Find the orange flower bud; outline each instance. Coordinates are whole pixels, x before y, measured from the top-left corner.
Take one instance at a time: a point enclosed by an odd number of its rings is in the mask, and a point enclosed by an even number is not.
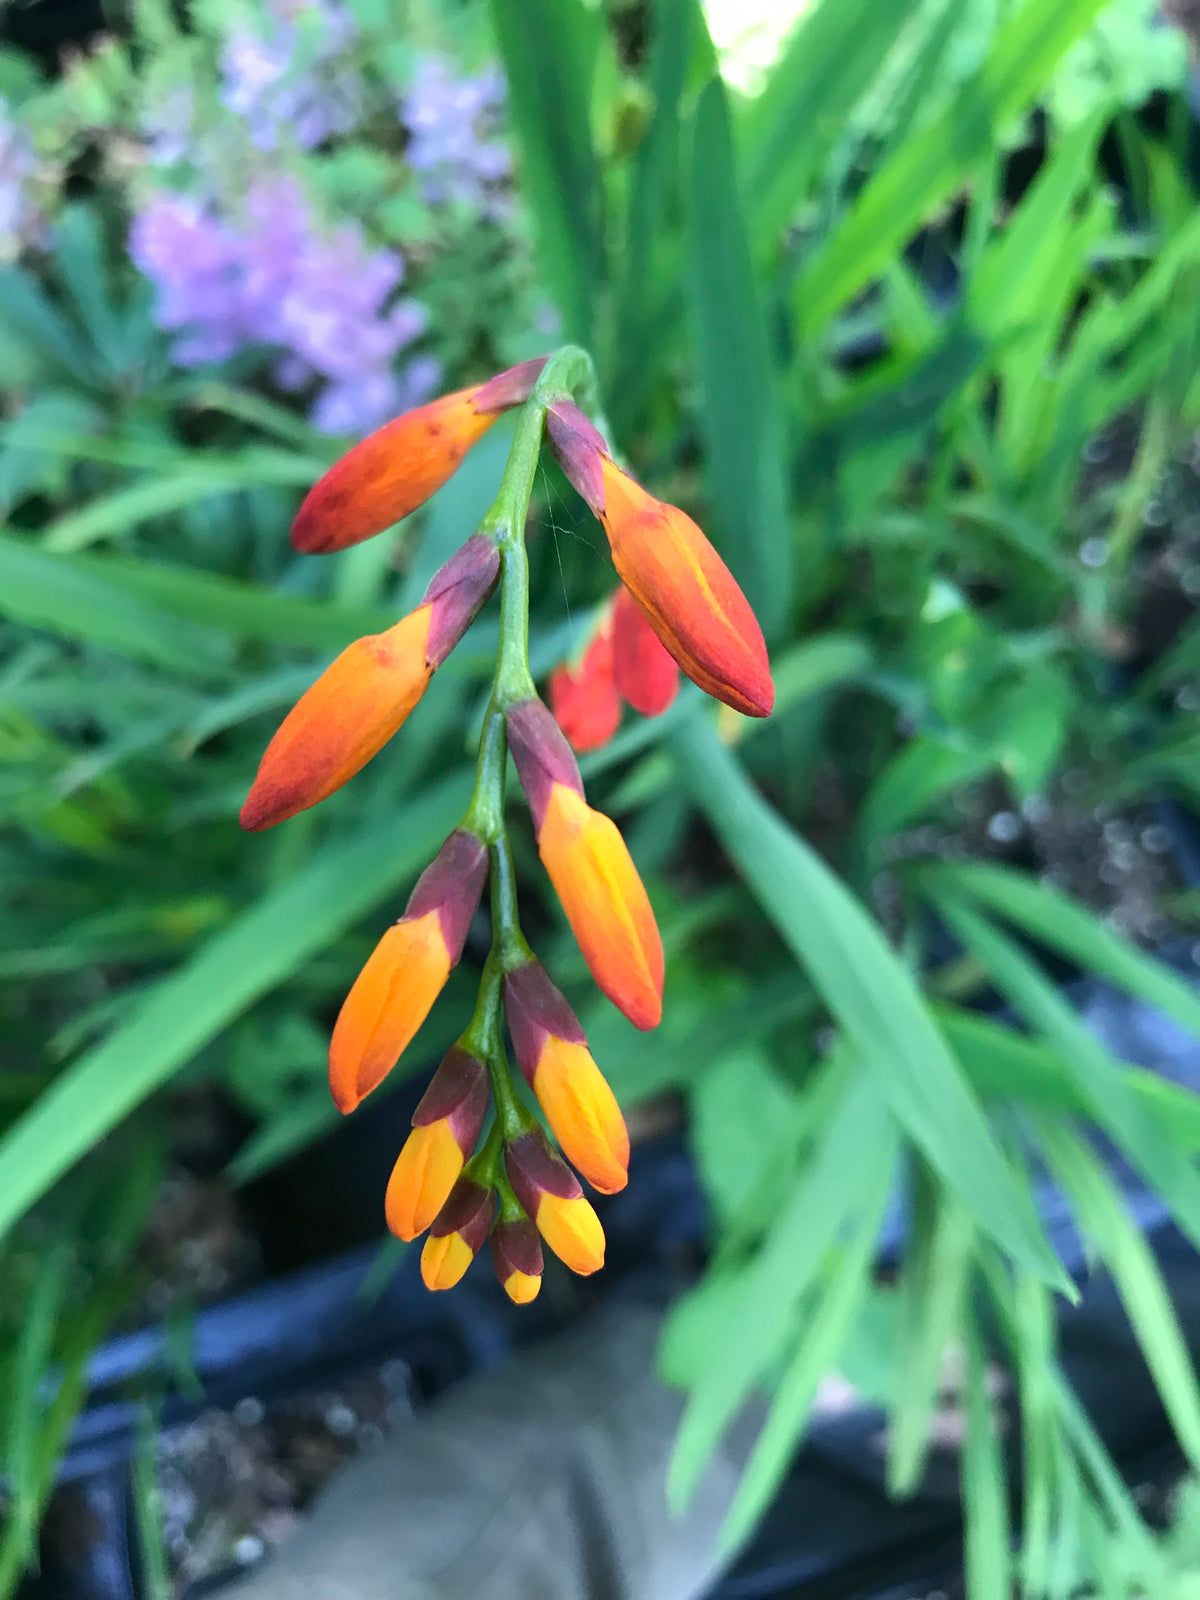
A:
[[[496,1222],[491,1234],[491,1253],[495,1274],[509,1296],[516,1304],[527,1304],[537,1297],[540,1290],[544,1265],[540,1242],[534,1225],[526,1217],[517,1220]]]
[[[615,596],[612,612],[612,651],[614,684],[620,696],[644,717],[660,716],[672,705],[678,693],[679,681],[679,666],[662,644],[635,600],[622,585]]]
[[[330,1049],[330,1086],[335,1103],[343,1113],[349,1112],[387,1075],[418,1030],[461,955],[469,925],[477,907],[487,870],[487,850],[475,836],[461,829],[452,833],[413,891],[402,919],[386,932],[353,985],[335,1024]]]
[[[576,1016],[541,964],[534,961],[507,974],[504,985],[505,1012],[517,1059],[565,1155],[597,1191],[613,1194],[626,1186],[629,1155],[628,1133],[615,1097],[588,1050],[586,1036]]]
[[[532,1129],[505,1148],[505,1168],[514,1193],[549,1247],[570,1269],[580,1275],[589,1275],[603,1266],[605,1244],[603,1231],[597,1215],[585,1197],[575,1176],[551,1150],[541,1129]]]
[[[458,1283],[488,1236],[494,1211],[494,1197],[492,1193],[467,1178],[456,1183],[445,1204],[433,1222],[421,1256],[421,1271],[426,1287],[432,1290],[447,1290]]]
[[[474,534],[433,578],[420,607],[384,633],[359,639],[345,649],[291,710],[266,749],[240,819],[244,829],[257,831],[276,824],[320,802],[354,776],[400,728],[425,691],[434,669],[443,662],[494,588],[499,572],[499,554],[490,539]]]
[[[489,1101],[487,1072],[479,1061],[456,1045],[442,1062],[412,1117],[412,1130],[394,1166],[386,1193],[385,1210],[389,1229],[402,1240],[411,1241],[427,1229],[447,1199],[479,1137]]]
[[[663,976],[662,944],[649,900],[621,835],[611,820],[586,805],[577,765],[552,715],[538,699],[521,702],[507,715],[508,740],[534,820],[540,855],[596,984],[637,1027],[648,1030],[661,1020]]]
[[[614,677],[614,655],[611,631],[607,619],[591,639],[581,660],[575,668],[565,663],[554,670],[549,681],[549,698],[554,717],[574,750],[580,753],[605,745],[616,732],[620,722],[621,708]]]
[[[765,644],[756,617],[730,572],[701,530],[684,512],[651,496],[613,462],[601,435],[571,401],[557,401],[546,414],[550,438],[565,472],[604,525],[616,569],[662,643],[687,674],[705,691],[747,715],[768,716],[775,700]]]
[[[449,394],[395,418],[350,450],[310,490],[297,515],[291,536],[295,549],[307,553],[326,553],[346,548],[382,531],[420,507],[454,474],[470,447],[487,431],[501,413],[529,397],[545,357],[508,370],[484,384]]]

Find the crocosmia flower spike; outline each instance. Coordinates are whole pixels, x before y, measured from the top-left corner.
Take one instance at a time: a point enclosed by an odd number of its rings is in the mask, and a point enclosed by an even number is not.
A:
[[[496,1275],[512,1302],[525,1305],[535,1299],[540,1290],[544,1265],[540,1240],[535,1227],[526,1217],[509,1221],[501,1220],[496,1223],[491,1233],[491,1255]]]
[[[460,829],[451,834],[434,861],[417,882],[402,918],[386,932],[355,982],[338,1016],[330,1046],[330,1086],[337,1107],[346,1113],[383,1080],[417,1032],[462,953],[469,925],[477,907],[487,870],[487,851],[477,836]]]
[[[593,1187],[603,1193],[615,1193],[626,1186],[630,1139],[616,1099],[588,1050],[586,1035],[572,1009],[539,962],[532,962],[506,975],[504,986],[505,1012],[518,1063],[538,1100],[562,1151]]]
[[[457,1284],[488,1237],[495,1209],[495,1195],[479,1184],[465,1178],[457,1183],[433,1223],[421,1257],[421,1273],[426,1286],[432,1290],[446,1290]]]
[[[433,674],[461,638],[496,585],[501,560],[491,540],[475,534],[433,578],[419,607],[386,632],[358,639],[343,651],[292,709],[268,746],[239,820],[246,830],[262,830],[320,802],[354,776],[399,730],[424,693]]]
[[[535,1127],[507,1146],[504,1157],[506,1172],[517,1199],[551,1249],[574,1273],[587,1276],[603,1266],[605,1243],[602,1226],[571,1170],[552,1152],[541,1130]]]
[[[349,451],[317,482],[302,504],[292,530],[293,546],[304,553],[327,553],[340,550],[374,536],[418,509],[454,474],[468,451],[505,411],[527,399],[544,364],[544,357],[508,370],[485,383],[441,397],[392,420]]]
[[[528,654],[529,572],[524,530],[547,426],[571,477],[604,522],[624,585],[602,611],[583,657],[550,681],[554,707],[578,749],[604,744],[619,725],[622,699],[646,716],[663,713],[678,692],[678,662],[703,686],[738,708],[764,714],[773,694],[758,628],[730,575],[690,518],[650,497],[614,465],[599,433],[565,395],[591,392],[595,376],[585,351],[568,347],[401,416],[351,451],[310,492],[295,523],[294,542],[306,552],[342,549],[404,517],[438,488],[501,412],[519,406],[508,469],[479,528],[435,577],[418,608],[386,631],[350,644],[294,707],[268,746],[241,815],[245,828],[262,829],[314,805],[345,783],[397,732],[498,582],[501,598],[496,668],[482,723],[472,797],[465,813],[413,890],[402,918],[386,931],[349,991],[333,1029],[329,1059],[330,1089],[338,1109],[349,1114],[384,1079],[419,1031],[462,953],[488,877],[492,936],[472,1020],[432,1076],[395,1163],[384,1200],[388,1226],[404,1241],[429,1232],[421,1254],[421,1276],[432,1291],[457,1285],[489,1237],[495,1274],[512,1303],[528,1304],[541,1290],[544,1241],[569,1269],[587,1275],[604,1264],[604,1229],[567,1160],[603,1195],[627,1184],[631,1145],[620,1108],[592,1055],[578,1017],[521,935],[515,863],[507,831],[505,771],[512,754],[533,818],[539,853],[597,986],[640,1029],[656,1026],[662,1013],[663,951],[652,908],[621,834],[609,818],[588,805],[571,745],[534,689]],[[567,1161],[557,1154],[536,1118],[536,1101]],[[519,1071],[510,1068],[503,1027],[506,1020]]]
[[[663,957],[660,937],[649,900],[622,837],[612,820],[587,806],[577,764],[549,709],[535,697],[516,706],[507,715],[508,742],[533,816],[540,855],[598,988],[637,1026],[645,1030],[658,1024],[662,1010]]]
[[[385,1210],[389,1229],[402,1240],[411,1241],[428,1228],[445,1203],[481,1133],[490,1098],[485,1065],[457,1045],[443,1061],[413,1115],[411,1132],[396,1162],[386,1191]]]
[[[548,409],[547,428],[563,470],[604,526],[618,574],[668,651],[693,681],[714,697],[747,715],[766,716],[774,705],[774,691],[765,644],[755,615],[728,569],[699,527],[680,509],[655,499],[615,464],[599,431],[572,401],[556,400]]]

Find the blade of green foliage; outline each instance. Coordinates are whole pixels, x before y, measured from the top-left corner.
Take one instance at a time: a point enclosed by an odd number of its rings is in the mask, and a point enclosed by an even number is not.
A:
[[[912,979],[866,912],[839,880],[751,787],[742,769],[699,716],[669,740],[682,779],[747,884],[888,1095],[895,1113],[941,1178],[956,1192],[981,1229],[1027,1268],[1061,1286],[1063,1275],[1039,1228],[1029,1196],[998,1153],[981,1110]]]
[[[668,356],[662,329],[677,326],[683,248],[682,145],[691,117],[684,103],[693,75],[705,83],[718,69],[700,0],[654,0],[646,86],[654,112],[634,155],[617,297],[618,338],[612,355],[618,364],[609,408],[620,434],[624,419],[637,416],[639,406]],[[659,360],[650,363],[641,357],[652,341],[659,349]]]
[[[962,1464],[963,1495],[965,1515],[964,1561],[967,1593],[975,1600],[1010,1600],[1012,1589],[1010,1530],[1004,1473],[986,1381],[986,1363],[981,1336],[972,1316],[964,1324],[966,1426]]]
[[[929,1445],[929,1431],[939,1392],[944,1355],[958,1331],[971,1252],[972,1228],[959,1206],[950,1199],[930,1193],[930,1185],[923,1184],[925,1205],[915,1217],[900,1290],[902,1301],[898,1376],[888,1435],[888,1485],[891,1495],[909,1496],[920,1481]]]
[[[234,579],[159,562],[120,555],[83,555],[61,559],[74,570],[102,575],[108,582],[150,602],[181,621],[216,629],[240,639],[301,646],[317,650],[339,650],[356,637],[388,628],[398,619],[394,608],[379,606],[343,606],[274,591]]]
[[[1062,1124],[1042,1117],[1037,1121],[1039,1141],[1050,1165],[1072,1201],[1078,1223],[1111,1272],[1126,1311],[1178,1439],[1194,1470],[1200,1469],[1200,1388],[1166,1285],[1145,1237],[1129,1216],[1114,1183],[1083,1141]]]
[[[508,111],[521,155],[523,193],[533,214],[544,275],[561,311],[567,336],[592,348],[595,298],[603,273],[602,195],[599,165],[593,145],[590,118],[598,51],[608,47],[602,11],[579,0],[491,0],[490,11],[508,83]]]
[[[204,627],[183,622],[99,567],[85,568],[26,543],[0,535],[0,615],[29,626],[50,629],[63,636],[103,646],[122,654],[191,674],[222,667],[232,659],[228,641]]]
[[[763,1427],[741,1477],[734,1500],[721,1531],[721,1548],[732,1553],[750,1534],[786,1472],[811,1411],[821,1379],[832,1369],[870,1285],[875,1248],[890,1192],[896,1157],[895,1137],[858,1193],[855,1220],[828,1279],[819,1285],[794,1355],[786,1366]]]
[[[985,773],[997,764],[998,754],[993,748],[968,743],[950,744],[934,735],[924,734],[899,747],[868,790],[859,818],[860,847],[868,855],[878,850],[888,837],[920,817],[937,799]]]
[[[1028,1023],[1058,1047],[1063,1061],[1074,1075],[1091,1114],[1148,1183],[1164,1199],[1182,1229],[1194,1240],[1200,1240],[1200,1177],[1173,1126],[1158,1117],[1133,1090],[1117,1063],[1037,965],[997,928],[953,896],[937,895],[936,904],[952,930],[982,965],[1000,992]]]
[[[138,1550],[146,1600],[171,1600],[172,1590],[164,1540],[164,1510],[156,1472],[159,1419],[149,1405],[143,1403],[140,1409],[137,1442],[131,1465],[130,1488],[138,1539]]]
[[[1056,889],[1022,873],[985,863],[948,863],[937,868],[931,879],[1000,913],[1030,937],[1171,1016],[1200,1038],[1200,992],[1163,963],[1144,953],[1106,927],[1098,917]]]
[[[1060,1448],[1050,1370],[1055,1348],[1055,1317],[1046,1288],[1025,1275],[1017,1275],[1012,1288],[1012,1308],[1018,1369],[1023,1475],[1021,1511],[1021,1573],[1027,1594],[1045,1595],[1050,1587],[1050,1564],[1055,1515],[1056,1481]]]
[[[686,1406],[668,1474],[668,1494],[676,1507],[687,1503],[718,1442],[784,1343],[800,1300],[815,1281],[849,1214],[858,1214],[860,1195],[890,1168],[889,1153],[895,1148],[894,1124],[871,1079],[851,1075],[843,1078],[840,1096],[831,1109],[811,1161],[795,1177],[762,1242],[744,1269],[734,1274],[724,1316],[709,1343],[708,1354]]]
[[[39,1505],[35,1489],[34,1470],[43,1385],[52,1362],[55,1333],[69,1287],[72,1259],[69,1241],[61,1238],[41,1259],[22,1322],[16,1354],[3,1455],[6,1471],[14,1490],[4,1535],[5,1545],[13,1544],[18,1568],[32,1556]]]
[[[934,1014],[977,1091],[987,1098],[1088,1115],[1092,1106],[1063,1050],[1041,1039],[1027,1037],[981,1014],[938,1005]],[[1200,1152],[1200,1096],[1140,1066],[1123,1066],[1120,1070],[1127,1087],[1159,1124],[1171,1127],[1172,1137],[1185,1151]]]
[[[803,17],[746,117],[742,152],[748,210],[759,245],[772,245],[799,205],[806,199],[812,181],[844,134],[847,117],[873,81],[907,21],[920,9],[925,0],[896,0],[884,6],[875,0],[822,0]]]
[[[465,777],[455,775],[408,801],[401,813],[347,841],[324,846],[293,878],[268,893],[209,941],[184,966],[154,987],[134,1017],[65,1071],[0,1143],[0,1236],[86,1151],[261,995],[271,989],[428,862],[465,804],[470,789]]]
[[[820,332],[832,315],[868,284],[924,221],[989,153],[998,133],[1028,107],[1069,47],[1088,28],[1107,0],[1062,0],[1048,7],[1043,0],[1027,0],[1005,20],[977,77],[963,85],[944,112],[904,141],[874,174],[847,213],[801,275],[794,299],[803,332],[810,337]]]
[[[700,414],[717,525],[724,555],[755,609],[768,637],[778,634],[789,609],[795,565],[795,540],[788,514],[780,425],[774,397],[775,383],[763,315],[738,192],[724,87],[715,76],[700,95],[695,116],[688,182],[687,280],[702,397]]]

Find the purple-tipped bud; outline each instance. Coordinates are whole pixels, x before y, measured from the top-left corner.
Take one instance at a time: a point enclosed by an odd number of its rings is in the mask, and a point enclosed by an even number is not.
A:
[[[539,833],[555,785],[562,785],[582,797],[583,787],[577,763],[563,734],[548,707],[536,697],[519,704],[508,712],[506,721],[508,742],[534,820],[535,828]]]
[[[530,1303],[536,1297],[540,1289],[544,1265],[540,1241],[536,1228],[526,1217],[515,1220],[497,1222],[491,1233],[491,1255],[496,1276],[511,1299],[518,1304]]]
[[[426,663],[430,669],[438,668],[461,639],[496,586],[500,568],[500,555],[490,539],[478,533],[470,538],[433,577],[421,602],[431,606],[428,637],[426,643]]]
[[[553,450],[568,480],[597,515],[603,513],[605,502],[602,460],[611,454],[603,437],[587,416],[569,399],[555,401],[548,409],[546,419],[547,429]]]
[[[495,1207],[495,1197],[490,1191],[468,1179],[460,1179],[434,1221],[422,1253],[421,1268],[424,1282],[430,1290],[449,1289],[459,1281],[482,1246],[490,1231]]]

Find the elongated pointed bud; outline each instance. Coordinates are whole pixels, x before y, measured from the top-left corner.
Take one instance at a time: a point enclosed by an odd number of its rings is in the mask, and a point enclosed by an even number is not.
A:
[[[433,673],[460,639],[496,585],[500,556],[491,541],[476,533],[434,577],[420,606],[385,633],[358,639],[344,650],[292,709],[268,746],[240,818],[243,828],[254,831],[270,827],[320,802],[354,776],[401,727],[423,694]]]
[[[504,986],[505,1013],[518,1062],[535,1095],[565,1156],[598,1192],[613,1193],[626,1187],[630,1140],[616,1099],[588,1050],[586,1035],[572,1009],[539,962],[532,962],[506,975]]]
[[[541,1129],[532,1129],[505,1148],[505,1168],[514,1193],[550,1249],[573,1271],[580,1275],[589,1275],[603,1266],[605,1243],[602,1227],[573,1173],[551,1150]]]
[[[579,663],[563,663],[552,672],[549,682],[550,705],[555,718],[572,748],[579,753],[603,746],[612,738],[620,724],[621,707],[614,676],[614,653],[611,626],[607,617],[591,638]],[[655,647],[662,650],[655,638]]]
[[[511,369],[484,383],[442,397],[392,420],[349,451],[311,488],[296,517],[291,536],[295,549],[307,553],[322,553],[340,550],[374,536],[420,507],[453,475],[470,449],[504,411],[528,399],[545,357]]]
[[[680,672],[677,663],[660,641],[642,610],[623,585],[617,591],[612,608],[612,652],[614,685],[621,697],[644,717],[660,716],[672,705],[678,693]]]
[[[529,1304],[540,1291],[544,1264],[540,1241],[536,1228],[527,1217],[514,1220],[497,1222],[491,1233],[491,1251],[494,1270],[498,1279],[515,1304]]]
[[[396,1161],[386,1192],[385,1209],[389,1230],[404,1241],[411,1241],[427,1229],[445,1203],[479,1137],[489,1102],[488,1078],[484,1065],[457,1045],[445,1057],[413,1115],[411,1132]]]
[[[614,464],[601,435],[574,404],[565,400],[554,403],[547,415],[548,432],[563,469],[605,527],[616,569],[662,643],[691,679],[712,696],[748,715],[768,716],[775,700],[765,643],[755,615],[728,569],[699,527],[680,509],[657,500]]]
[[[330,1087],[339,1110],[349,1112],[388,1074],[419,1028],[460,957],[470,923],[478,904],[487,871],[487,851],[477,836],[460,829],[453,832],[413,890],[403,917],[387,931],[355,981],[335,1024],[330,1049]]]
[[[468,1179],[456,1183],[445,1204],[433,1222],[421,1255],[421,1270],[424,1283],[431,1290],[447,1290],[458,1283],[487,1238],[491,1227],[495,1206],[494,1194]]]
[[[533,817],[540,855],[598,988],[639,1028],[648,1029],[661,1021],[663,962],[661,941],[649,900],[622,837],[612,820],[586,805],[577,764],[551,713],[541,701],[531,698],[508,712],[508,740]]]

